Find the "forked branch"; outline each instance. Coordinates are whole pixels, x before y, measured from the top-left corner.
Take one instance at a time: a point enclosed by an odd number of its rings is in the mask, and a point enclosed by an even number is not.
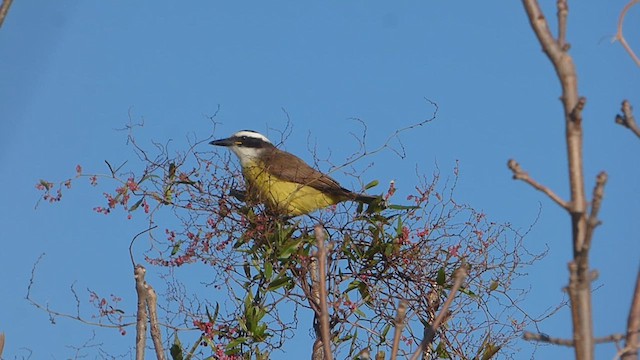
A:
[[[157,296],[155,290],[145,280],[146,269],[142,265],[137,265],[134,270],[134,276],[136,283],[136,289],[138,297],[138,306],[136,330],[136,360],[145,360],[147,321],[150,321],[152,342],[153,340],[157,360],[165,360],[165,359],[157,313]]]
[[[632,7],[640,2],[640,0],[631,0],[622,10],[619,18],[617,28],[617,32],[614,38],[614,41],[619,41],[623,47],[631,57],[636,64],[636,65],[640,66],[640,58],[635,54],[633,50],[627,42],[624,36],[623,31],[623,26],[625,18],[628,12]]]
[[[617,114],[615,118],[615,122],[631,130],[634,134],[640,138],[640,129],[637,124],[634,117],[633,112],[633,108],[628,100],[623,100],[621,108],[621,114]]]

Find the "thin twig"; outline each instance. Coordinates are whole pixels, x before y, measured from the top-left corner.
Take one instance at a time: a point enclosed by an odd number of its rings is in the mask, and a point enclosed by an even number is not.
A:
[[[137,266],[133,254],[133,245],[136,240],[139,236],[156,228],[157,228],[157,224],[145,230],[140,232],[133,237],[130,243],[129,250],[130,257],[134,270]]]
[[[407,310],[407,303],[405,300],[401,300],[398,306],[397,313],[396,317],[394,322],[395,330],[391,355],[391,360],[397,359],[397,355],[398,353],[401,336],[405,323],[406,314]]]
[[[624,36],[623,31],[623,24],[627,13],[630,9],[632,7],[640,2],[640,0],[631,0],[622,10],[619,18],[617,28],[617,32],[614,38],[614,41],[619,41],[627,52],[638,66],[640,66],[640,59],[634,52],[627,42]]]
[[[2,5],[0,5],[0,28],[2,27],[4,20],[6,17],[13,0],[3,0]]]
[[[463,266],[456,270],[454,283],[446,300],[433,323],[425,328],[425,332],[424,337],[418,348],[411,358],[411,360],[417,360],[420,356],[434,340],[436,332],[442,323],[445,317],[449,315],[449,308],[462,284],[468,274],[468,270],[464,264]]]
[[[621,107],[622,114],[617,114],[615,118],[615,122],[631,130],[634,134],[640,138],[640,129],[637,124],[634,117],[633,112],[633,108],[628,100],[623,100]]]
[[[333,358],[331,350],[330,338],[329,319],[327,300],[326,277],[327,276],[326,269],[327,256],[325,244],[326,236],[321,225],[316,225],[314,229],[318,250],[317,256],[318,260],[319,284],[319,294],[320,316],[320,326],[325,360],[332,360]]]
[[[510,159],[507,164],[509,168],[513,174],[513,178],[517,180],[521,180],[529,184],[538,190],[546,194],[549,198],[555,202],[563,208],[569,211],[569,204],[563,200],[556,194],[550,189],[540,184],[531,178],[528,173],[523,170],[518,163],[514,159]]]

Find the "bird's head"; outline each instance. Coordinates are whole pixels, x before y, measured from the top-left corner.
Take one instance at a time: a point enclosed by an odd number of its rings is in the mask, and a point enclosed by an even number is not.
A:
[[[244,165],[256,158],[258,158],[267,147],[274,147],[267,137],[257,132],[250,130],[243,130],[237,132],[230,137],[223,139],[215,140],[210,142],[211,145],[227,147],[238,156],[242,165]]]

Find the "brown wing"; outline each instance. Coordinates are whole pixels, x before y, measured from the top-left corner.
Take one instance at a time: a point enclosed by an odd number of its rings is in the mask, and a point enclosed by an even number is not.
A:
[[[302,160],[294,155],[280,150],[274,147],[269,147],[264,149],[265,153],[262,158],[265,164],[270,170],[270,174],[278,174],[277,177],[283,180],[307,185],[326,193],[336,196],[348,198],[355,198],[356,194],[340,186],[339,183],[330,177],[314,169],[308,165]]]

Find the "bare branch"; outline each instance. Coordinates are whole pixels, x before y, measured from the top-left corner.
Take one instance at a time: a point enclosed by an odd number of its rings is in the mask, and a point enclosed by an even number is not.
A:
[[[558,0],[557,3],[558,30],[558,38],[557,40],[559,47],[565,51],[568,50],[569,45],[566,42],[566,32],[568,12],[568,4],[566,0]]]
[[[513,159],[510,159],[507,164],[509,168],[513,173],[513,179],[517,180],[521,180],[529,184],[538,190],[546,194],[549,198],[555,202],[563,208],[569,211],[570,209],[569,204],[563,200],[556,194],[550,189],[540,184],[530,177],[530,175],[521,168],[518,162]]]
[[[533,341],[546,343],[563,346],[571,347],[575,346],[573,340],[568,339],[554,338],[546,334],[540,333],[524,332],[523,339],[529,341]],[[614,334],[604,337],[594,338],[594,343],[600,344],[604,343],[617,342],[621,341],[625,336],[621,334]]]
[[[457,270],[456,270],[454,283],[446,300],[433,323],[429,326],[425,328],[425,334],[423,339],[416,352],[412,355],[411,360],[417,360],[421,355],[433,341],[436,332],[442,323],[445,317],[449,315],[449,309],[457,292],[460,288],[468,273],[468,268],[464,265]]]
[[[598,214],[601,206],[604,194],[604,187],[607,181],[608,177],[607,172],[601,171],[598,175],[596,179],[596,185],[594,186],[592,202],[591,209],[587,224],[587,232],[585,237],[585,241],[583,251],[589,251],[590,248],[594,230],[601,222],[598,218]]]
[[[147,293],[145,287],[145,277],[146,269],[141,265],[137,265],[134,270],[134,276],[136,283],[136,289],[138,298],[137,305],[136,337],[136,360],[144,360],[145,356],[146,336],[147,323],[148,319],[147,308]]]
[[[333,358],[331,350],[329,320],[329,316],[327,302],[326,275],[327,277],[326,266],[327,257],[325,245],[326,235],[321,225],[316,225],[314,229],[318,250],[317,256],[318,260],[319,282],[319,294],[320,316],[320,326],[325,360],[332,360]]]
[[[628,100],[623,100],[621,108],[622,114],[618,114],[615,118],[615,122],[631,130],[634,134],[640,138],[640,129],[637,124],[634,117],[633,112],[633,108]]]
[[[571,303],[571,309],[575,358],[583,360],[592,360],[594,351],[591,294],[592,273],[589,268],[589,252],[585,251],[588,231],[587,199],[585,187],[583,163],[584,159],[583,142],[582,111],[586,102],[585,98],[578,95],[578,78],[573,60],[568,51],[569,47],[554,40],[544,15],[537,0],[522,0],[530,23],[545,53],[552,63],[562,89],[561,101],[563,105],[570,191],[570,202],[565,202],[547,188],[532,181],[524,172],[520,171],[515,161],[509,163],[515,178],[521,177],[539,190],[545,193],[560,205],[569,211],[571,219],[573,259],[570,263],[570,272],[569,295]],[[558,4],[559,18],[559,28],[566,26],[567,7],[559,0]],[[565,30],[559,30],[563,35]]]
[[[159,323],[158,319],[157,306],[157,295],[155,291],[152,286],[145,282],[147,305],[149,313],[150,325],[151,328],[150,331],[156,354],[156,360],[165,360],[162,342],[162,337]]]
[[[617,32],[613,40],[614,41],[619,41],[627,52],[638,66],[640,66],[640,59],[634,52],[627,42],[623,34],[623,26],[624,20],[628,11],[636,4],[640,3],[640,0],[631,0],[622,10],[619,18],[617,28]]]
[[[575,346],[573,340],[567,339],[554,338],[542,333],[538,333],[524,332],[523,337],[524,340],[531,341],[542,342],[557,345],[571,347]]]
[[[2,4],[0,6],[0,28],[2,27],[4,20],[6,17],[13,0],[3,0]]]
[[[407,308],[407,303],[405,300],[401,300],[398,306],[397,313],[394,323],[395,327],[395,331],[391,355],[391,360],[397,359],[398,349],[399,351],[399,345],[403,328],[404,328],[404,324],[406,316]]]
[[[638,360],[638,350],[640,347],[640,268],[637,275],[637,276],[634,294],[632,299],[632,303],[627,322],[627,330],[625,340],[625,350],[620,357],[621,360]]]

